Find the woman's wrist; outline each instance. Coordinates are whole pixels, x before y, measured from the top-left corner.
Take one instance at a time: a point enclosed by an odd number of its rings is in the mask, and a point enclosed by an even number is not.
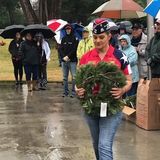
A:
[[[127,90],[125,85],[122,89],[123,90],[123,94],[124,94],[128,91]]]

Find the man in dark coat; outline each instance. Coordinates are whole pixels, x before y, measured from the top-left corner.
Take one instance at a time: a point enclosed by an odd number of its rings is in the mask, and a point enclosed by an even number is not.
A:
[[[160,78],[160,20],[157,20],[156,23],[156,31],[154,36],[150,41],[146,48],[146,54],[148,57],[148,59],[147,64],[150,65],[151,69],[152,78]]]
[[[76,54],[78,43],[75,36],[74,36],[72,27],[69,24],[65,26],[66,36],[62,38],[61,47],[60,45],[61,51],[62,64],[63,78],[64,90],[63,97],[67,96],[69,95],[68,82],[69,71],[71,72],[72,80],[72,91],[70,96],[73,97],[75,96],[75,78],[77,62],[77,54]]]

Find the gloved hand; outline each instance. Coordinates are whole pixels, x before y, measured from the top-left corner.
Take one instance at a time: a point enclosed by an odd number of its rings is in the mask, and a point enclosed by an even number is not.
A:
[[[147,61],[147,65],[150,65],[152,60],[151,59],[150,57]]]
[[[66,62],[70,61],[69,57],[67,56],[66,56],[62,59]]]

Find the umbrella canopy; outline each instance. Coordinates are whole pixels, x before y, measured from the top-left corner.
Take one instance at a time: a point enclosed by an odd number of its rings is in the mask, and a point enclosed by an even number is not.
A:
[[[56,34],[49,28],[45,25],[41,24],[32,24],[34,25],[29,25],[26,27],[25,27],[24,31],[23,29],[21,33],[24,37],[25,34],[30,33],[33,35],[35,35],[37,33],[42,33],[44,36],[44,38],[48,38],[46,39],[54,37]]]
[[[75,36],[78,40],[81,40],[82,38],[82,33],[84,28],[85,27],[81,25],[76,23],[72,23],[71,25],[73,30],[73,32]],[[59,34],[60,40],[59,38],[60,43],[62,39],[65,35],[66,36],[65,26],[60,30],[61,31],[56,33]]]
[[[47,26],[56,33],[55,38],[58,44],[62,43],[61,42],[61,39],[60,34],[61,34],[60,30],[66,25],[68,24],[68,22],[61,19],[55,19],[47,21]]]
[[[26,27],[22,25],[12,25],[7,27],[6,27],[0,35],[1,36],[6,39],[8,38],[11,39],[15,38],[15,36],[17,32],[20,32]]]
[[[92,14],[94,14],[98,15],[102,18],[113,18],[117,19],[128,18],[138,18],[146,16],[147,15],[143,12],[143,8],[138,4],[132,0],[111,0],[107,2],[106,2],[96,9]]]
[[[145,13],[146,11],[146,13],[151,15],[152,16],[156,18],[160,18],[160,0],[152,0],[147,6],[144,10]]]
[[[81,25],[76,23],[72,23],[71,25],[73,29],[75,35],[80,41],[82,38],[82,33],[84,28],[85,27]]]
[[[61,29],[66,25],[68,24],[68,22],[61,19],[55,19],[47,21],[47,26],[52,30],[55,32]]]

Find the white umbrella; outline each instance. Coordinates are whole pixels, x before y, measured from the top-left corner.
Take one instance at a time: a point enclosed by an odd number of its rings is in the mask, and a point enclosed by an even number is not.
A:
[[[47,21],[47,26],[56,33],[55,38],[58,44],[62,43],[61,42],[61,35],[60,31],[67,23],[68,25],[68,22],[61,19],[55,19]]]
[[[143,12],[143,8],[137,3],[132,0],[111,0],[107,2],[106,2],[96,9],[92,14],[96,14],[103,18],[114,18],[118,19],[127,18],[138,18],[146,16],[147,15]]]

